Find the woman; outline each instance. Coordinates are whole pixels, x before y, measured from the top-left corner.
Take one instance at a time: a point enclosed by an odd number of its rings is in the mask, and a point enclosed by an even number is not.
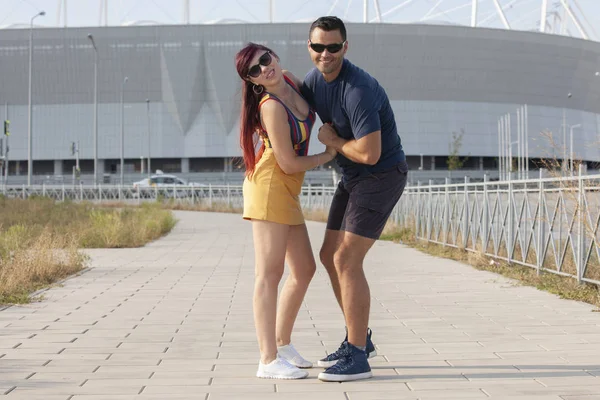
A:
[[[241,144],[246,171],[246,177],[243,188],[244,206],[243,218],[252,221],[255,256],[255,283],[253,303],[256,331],[261,356],[257,373],[258,378],[291,379],[305,378],[309,373],[299,368],[309,368],[313,365],[300,356],[291,343],[291,332],[302,302],[316,267],[299,199],[305,172],[332,160],[336,154],[334,149],[328,147],[324,153],[307,156],[310,133],[315,120],[315,113],[299,93],[299,80],[289,72],[282,70],[277,55],[266,46],[250,43],[238,52],[235,59],[237,71],[243,82],[241,120]],[[277,308],[277,298],[278,286],[283,274],[285,261],[290,266],[290,274],[283,287]],[[259,136],[262,141],[261,149],[255,153]]]

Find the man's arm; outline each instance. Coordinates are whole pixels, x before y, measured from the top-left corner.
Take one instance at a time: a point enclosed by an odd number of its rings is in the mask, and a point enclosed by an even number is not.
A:
[[[381,155],[381,131],[378,130],[367,134],[358,139],[347,140],[338,136],[334,128],[329,124],[324,124],[319,131],[318,138],[323,144],[328,145],[334,148],[340,153],[352,161],[363,164],[370,165],[374,165],[378,162]]]
[[[325,125],[319,130],[319,139],[325,144],[328,144],[349,159],[355,162],[368,165],[375,165],[379,160],[382,152],[381,135],[381,125],[379,113],[380,100],[369,86],[359,86],[351,88],[347,91],[341,101],[349,120],[354,138],[349,140],[339,137],[333,126]]]

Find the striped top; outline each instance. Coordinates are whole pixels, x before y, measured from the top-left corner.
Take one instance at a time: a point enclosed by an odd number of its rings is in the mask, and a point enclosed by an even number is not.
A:
[[[291,140],[295,151],[298,156],[306,156],[308,153],[310,134],[316,118],[315,110],[309,106],[309,112],[307,117],[303,120],[298,119],[286,105],[283,101],[276,96],[268,92],[266,92],[261,99],[259,105],[259,109],[266,101],[271,100],[277,101],[283,105],[287,112],[288,118],[288,123],[290,127]],[[261,136],[266,148],[271,148],[271,146],[267,132],[263,129],[261,129]],[[284,75],[286,82],[302,97],[297,87],[288,77]]]

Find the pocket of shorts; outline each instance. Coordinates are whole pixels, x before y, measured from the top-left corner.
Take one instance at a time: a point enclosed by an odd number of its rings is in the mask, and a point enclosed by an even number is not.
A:
[[[375,212],[382,214],[385,212],[386,204],[382,204],[381,202],[375,201],[370,197],[366,198],[364,197],[360,197],[356,199],[356,205],[358,206],[369,210]]]

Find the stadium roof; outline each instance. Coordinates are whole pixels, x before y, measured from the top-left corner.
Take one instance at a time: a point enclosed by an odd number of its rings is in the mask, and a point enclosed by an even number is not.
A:
[[[322,15],[336,15],[348,22],[379,23],[419,23],[468,26],[542,32],[600,41],[600,37],[595,27],[600,26],[600,0],[362,0],[256,0],[252,2],[237,0],[82,0],[73,1],[61,0],[3,0],[3,6],[0,10],[0,28],[23,29],[30,27],[30,18],[43,9],[46,13],[46,17],[36,19],[35,25],[49,27],[167,25],[188,24],[285,23],[307,23]]]

